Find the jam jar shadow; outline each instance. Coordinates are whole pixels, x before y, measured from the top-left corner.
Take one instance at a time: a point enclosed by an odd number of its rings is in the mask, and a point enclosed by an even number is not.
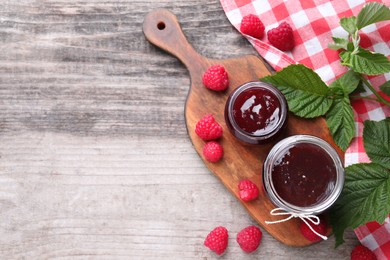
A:
[[[288,109],[287,103],[283,94],[271,84],[260,82],[249,82],[242,85],[233,91],[228,98],[225,107],[225,120],[228,128],[233,135],[242,142],[250,144],[263,144],[276,139],[286,127],[287,123]]]
[[[280,141],[272,148],[264,162],[263,167],[263,183],[265,191],[267,195],[273,204],[290,212],[296,213],[313,214],[317,215],[325,211],[332,206],[339,196],[343,188],[344,182],[344,169],[341,161],[335,149],[329,144],[320,138],[308,135],[294,135]]]

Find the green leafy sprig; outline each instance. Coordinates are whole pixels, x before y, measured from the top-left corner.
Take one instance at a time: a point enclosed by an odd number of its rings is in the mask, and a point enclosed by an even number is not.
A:
[[[360,42],[359,30],[374,23],[390,20],[390,9],[385,5],[373,2],[365,5],[357,16],[343,18],[339,21],[342,27],[348,34],[348,38],[341,38],[333,37],[333,43],[329,44],[329,48],[340,51],[341,64],[350,68],[347,72],[327,86],[313,70],[302,65],[291,65],[272,75],[259,80],[270,83],[277,87],[286,97],[290,111],[299,117],[312,118],[325,115],[327,124],[336,143],[342,150],[346,150],[355,134],[354,115],[350,100],[356,98],[366,98],[390,106],[389,102],[374,89],[365,75],[379,75],[390,71],[390,60],[381,53],[374,53],[359,46]],[[379,122],[365,121],[364,126],[363,138],[365,150],[372,162],[352,165],[345,169],[345,184],[342,194],[331,212],[331,223],[336,239],[336,245],[342,244],[344,231],[347,227],[355,228],[370,221],[375,221],[382,223],[390,211],[390,118]],[[379,87],[384,95],[390,95],[390,80]],[[364,91],[364,86],[371,90],[376,98],[359,96],[358,93]]]
[[[329,48],[336,50],[344,50],[339,54],[342,60],[342,64],[351,68],[357,72],[368,75],[378,75],[390,71],[390,64],[387,58],[382,54],[378,53],[374,53],[364,49],[359,46],[360,41],[359,30],[367,26],[381,21],[390,20],[390,9],[383,4],[375,3],[368,3],[361,10],[357,17],[354,16],[340,19],[340,24],[344,30],[348,32],[348,39],[333,37],[334,43],[329,44]]]
[[[390,117],[379,122],[369,121],[364,121],[363,140],[365,149],[372,162],[356,164],[349,166],[345,169],[345,185],[340,197],[330,212],[330,221],[336,240],[336,247],[344,242],[343,235],[346,228],[356,228],[361,225],[371,221],[376,221],[382,224],[390,211]]]
[[[291,65],[273,75],[265,77],[259,80],[271,83],[279,88],[286,97],[290,111],[299,116],[306,118],[311,118],[321,116],[326,116],[326,121],[336,143],[342,150],[346,150],[355,134],[355,129],[353,117],[353,110],[349,99],[360,98],[370,99],[384,104],[390,107],[390,102],[378,93],[365,77],[365,75],[377,75],[390,72],[390,62],[388,58],[380,53],[374,53],[359,46],[360,41],[359,30],[374,23],[383,21],[390,20],[390,10],[386,5],[374,2],[365,5],[356,17],[355,16],[343,18],[340,21],[341,26],[348,34],[348,38],[341,38],[333,37],[333,43],[329,44],[329,48],[340,51],[341,64],[350,68],[350,70],[335,81],[328,87],[314,71],[302,65]],[[359,90],[361,91],[363,85],[370,89],[377,98],[366,97],[355,95]],[[388,81],[378,88],[385,94],[390,95],[390,82]]]
[[[313,70],[299,64],[289,66],[277,73],[263,78],[261,80],[275,85],[285,96],[288,102],[289,110],[300,117],[311,118],[326,115],[326,121],[337,144],[344,150],[347,148],[355,133],[354,119],[352,107],[350,103],[349,96],[357,87],[360,81],[358,74],[352,71],[349,71],[335,81],[328,87]]]
[[[365,5],[356,17],[355,16],[343,18],[340,20],[340,24],[344,30],[348,32],[348,38],[342,38],[332,37],[334,42],[329,44],[328,47],[335,50],[340,50],[341,64],[350,68],[361,75],[361,79],[366,86],[375,94],[377,101],[390,106],[390,102],[386,100],[374,89],[370,83],[362,74],[367,75],[377,75],[389,72],[390,70],[390,63],[387,57],[380,53],[374,53],[359,46],[360,40],[359,30],[365,27],[378,22],[390,20],[390,10],[386,5],[374,2],[372,2]],[[379,88],[386,94],[389,95],[390,90],[389,81]]]

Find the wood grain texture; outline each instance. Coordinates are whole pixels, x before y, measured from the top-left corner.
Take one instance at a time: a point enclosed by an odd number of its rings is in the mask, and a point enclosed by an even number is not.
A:
[[[244,254],[235,241],[235,236],[242,228],[255,223],[242,206],[204,165],[189,140],[185,124],[184,107],[190,81],[186,68],[176,59],[148,43],[142,34],[142,22],[147,12],[160,7],[171,9],[177,15],[188,39],[199,53],[210,58],[221,59],[255,53],[251,46],[235,31],[225,16],[219,2],[214,0],[180,1],[85,0],[71,1],[59,0],[33,1],[29,0],[11,1],[0,1],[0,184],[0,259],[215,259],[215,255],[202,245],[204,238],[211,229],[218,225],[225,225],[230,231],[229,246],[223,259],[251,259],[255,258],[278,259],[346,259],[357,240],[350,230],[346,235],[346,244],[334,250],[334,238],[306,248],[296,248],[285,246],[265,232],[260,248],[252,255]]]

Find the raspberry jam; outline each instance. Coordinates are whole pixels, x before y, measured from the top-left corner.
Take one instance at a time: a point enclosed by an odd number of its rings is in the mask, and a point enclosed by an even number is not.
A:
[[[344,173],[341,161],[336,151],[328,143],[317,137],[305,135],[296,135],[284,139],[275,145],[268,154],[263,166],[263,181],[266,192],[274,204],[289,211],[300,212],[321,213],[333,204],[339,195],[342,189],[344,181]]]
[[[225,113],[225,120],[229,129],[239,140],[253,144],[260,144],[271,140],[279,134],[285,127],[287,120],[287,103],[282,93],[270,84],[259,82],[249,82],[237,88],[229,97],[226,104]]]
[[[331,157],[321,148],[316,145],[308,143],[300,143],[291,147],[287,150],[279,154],[279,158],[277,158],[272,170],[272,181],[276,192],[285,202],[302,207],[312,206],[324,200],[330,193],[333,189],[336,181],[336,168]]]

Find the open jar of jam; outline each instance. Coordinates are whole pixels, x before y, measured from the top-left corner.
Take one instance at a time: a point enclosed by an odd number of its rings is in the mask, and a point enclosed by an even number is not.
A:
[[[272,202],[277,206],[290,212],[297,213],[312,214],[316,215],[322,213],[334,203],[341,193],[344,183],[344,171],[342,163],[335,149],[328,143],[317,137],[306,135],[296,135],[284,139],[278,142],[270,151],[263,165],[263,183],[266,193]]]
[[[225,110],[225,120],[229,130],[235,137],[244,142],[251,144],[261,144],[272,140],[281,133],[287,123],[287,119],[288,109],[286,100],[282,93],[275,87],[269,84],[261,82],[249,82],[239,87],[231,93],[226,103]]]

